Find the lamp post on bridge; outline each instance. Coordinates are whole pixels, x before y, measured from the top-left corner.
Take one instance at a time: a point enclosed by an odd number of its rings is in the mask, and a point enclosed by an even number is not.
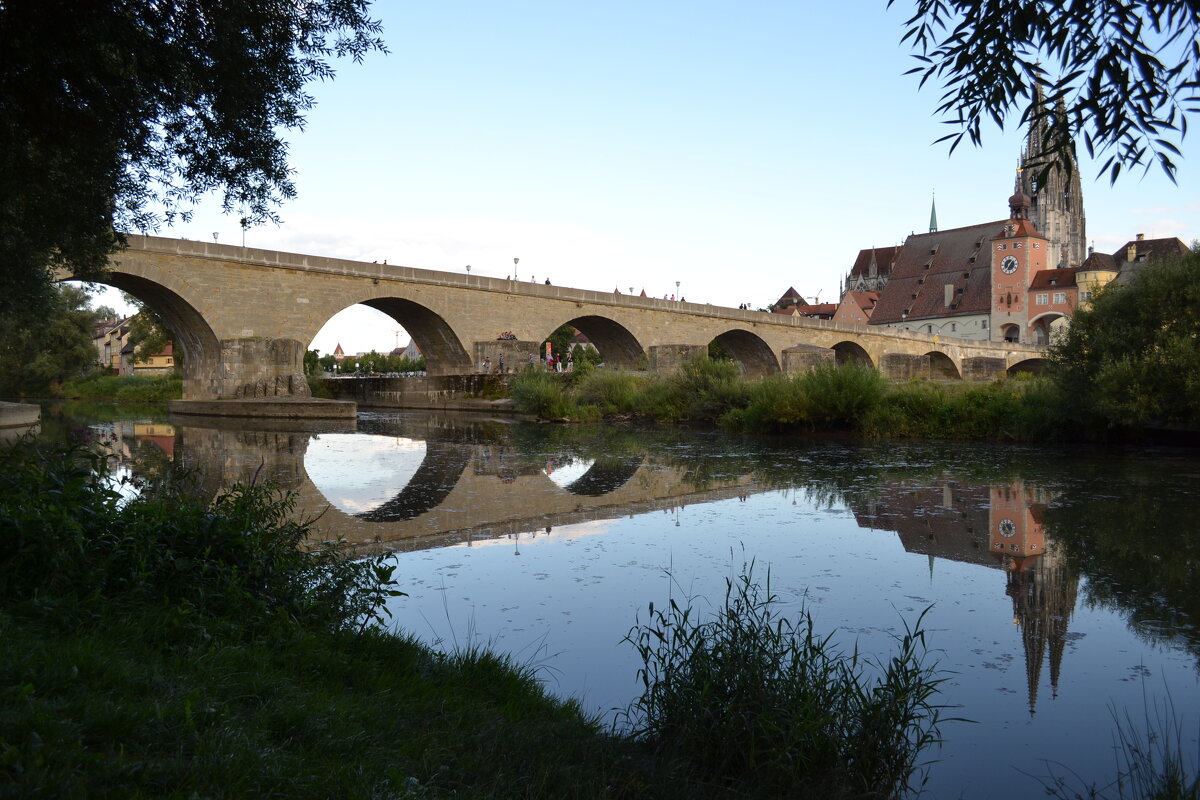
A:
[[[513,259],[514,266],[514,270],[513,279],[515,280],[519,280],[517,272],[517,266],[519,262],[519,258],[515,257]]]
[[[469,280],[469,277],[471,269],[471,265],[467,264],[465,268]]]
[[[677,291],[675,296],[677,301],[679,301],[682,299],[679,293],[680,285],[681,282],[677,280],[675,283],[676,283]]]

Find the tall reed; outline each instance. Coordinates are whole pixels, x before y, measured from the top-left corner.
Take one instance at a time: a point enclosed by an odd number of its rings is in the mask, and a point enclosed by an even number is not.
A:
[[[845,654],[832,642],[832,634],[820,637],[808,612],[802,611],[797,622],[779,614],[769,575],[764,589],[753,580],[753,562],[726,583],[724,602],[711,619],[701,620],[694,607],[681,607],[672,599],[666,609],[650,607],[648,622],[636,625],[625,638],[640,654],[643,695],[624,712],[632,735],[668,757],[681,759],[721,786],[744,785],[763,795],[785,796],[837,786],[849,796],[891,798],[904,796],[915,784],[921,753],[940,740],[941,706],[934,703],[942,675],[928,659],[922,623],[927,609],[898,641],[899,651],[883,664],[858,653]]]

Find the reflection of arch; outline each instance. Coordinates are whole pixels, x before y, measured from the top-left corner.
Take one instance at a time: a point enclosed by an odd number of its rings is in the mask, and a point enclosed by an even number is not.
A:
[[[181,351],[182,357],[177,359],[182,369],[185,383],[191,390],[185,389],[185,396],[211,396],[209,382],[215,377],[219,380],[223,375],[220,343],[208,323],[195,308],[178,294],[162,284],[137,276],[115,271],[108,272],[101,282],[132,295],[144,303],[159,316],[169,329],[175,346]],[[201,394],[194,394],[200,384],[206,387]]]
[[[359,519],[371,522],[403,521],[416,518],[440,505],[458,482],[470,459],[470,448],[427,440],[425,458],[408,483],[395,497],[375,509],[354,515]]]
[[[1045,364],[1045,360],[1041,358],[1031,358],[1019,362],[1008,368],[1007,375],[1012,376],[1022,373],[1037,375],[1041,374]]]
[[[845,341],[835,344],[832,348],[835,352],[838,365],[844,365],[849,364],[870,367],[875,366],[866,350],[855,342]]]
[[[772,348],[757,335],[741,329],[734,329],[716,336],[714,340],[737,362],[743,375],[749,378],[761,378],[778,372],[780,368]]]
[[[363,301],[362,304],[383,312],[398,322],[413,339],[426,359],[427,373],[431,375],[443,375],[468,373],[472,371],[472,359],[452,329],[438,314],[415,302],[397,297],[382,297]]]
[[[633,475],[642,464],[645,458],[644,453],[629,457],[604,457],[596,460],[588,470],[580,477],[564,487],[567,492],[580,496],[597,497],[613,491],[624,485]]]
[[[593,315],[574,318],[566,323],[578,329],[592,342],[606,364],[615,368],[633,369],[639,366],[644,354],[644,349],[634,336],[625,327],[610,319]]]
[[[1001,335],[1004,342],[1017,343],[1020,341],[1020,329],[1018,325],[1012,324],[1008,324],[1001,327]]]
[[[957,367],[952,359],[944,353],[937,351],[931,351],[925,355],[929,358],[930,368],[930,378],[937,380],[957,380],[961,379],[961,375]]]

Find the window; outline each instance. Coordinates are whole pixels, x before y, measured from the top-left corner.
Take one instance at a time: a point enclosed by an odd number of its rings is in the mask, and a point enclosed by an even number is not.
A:
[[[1066,304],[1066,292],[1055,292],[1053,298],[1054,304]]]
[[[950,328],[951,332],[956,332],[957,328],[955,323],[951,323],[951,324]]]
[[[988,321],[985,319],[981,321],[981,329],[987,329],[988,327]]]
[[[1036,305],[1046,305],[1048,302],[1048,293],[1037,293],[1035,300]]]
[[[1092,292],[1088,291],[1081,292],[1081,297],[1082,301],[1087,302],[1091,301],[1092,296]]]

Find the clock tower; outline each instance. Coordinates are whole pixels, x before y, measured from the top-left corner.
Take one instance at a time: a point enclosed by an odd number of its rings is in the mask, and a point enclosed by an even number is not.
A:
[[[1034,275],[1047,267],[1047,239],[1039,233],[1029,218],[1030,197],[1020,190],[1019,185],[1016,193],[1009,199],[1010,217],[991,242],[991,288],[990,339],[994,341],[1029,341],[1024,325],[1028,319],[1028,288]]]

